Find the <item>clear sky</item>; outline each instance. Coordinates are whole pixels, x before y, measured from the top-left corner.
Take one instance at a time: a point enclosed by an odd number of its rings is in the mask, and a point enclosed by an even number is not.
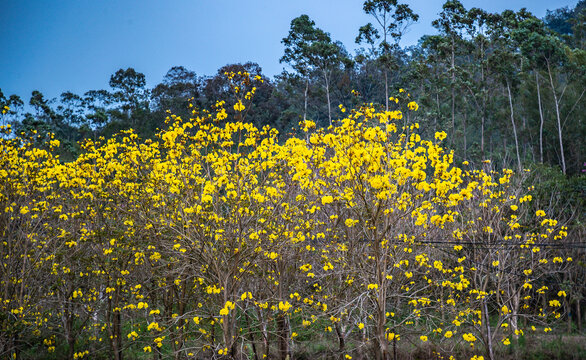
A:
[[[281,39],[287,35],[291,20],[302,14],[308,14],[320,28],[330,33],[333,39],[342,41],[351,54],[357,46],[353,43],[359,27],[373,20],[362,12],[362,0],[145,0],[138,1],[118,0],[2,0],[0,15],[0,87],[5,95],[18,94],[27,103],[32,90],[38,89],[49,98],[56,97],[62,92],[69,90],[82,95],[86,90],[108,88],[109,77],[118,69],[132,67],[146,75],[148,86],[155,86],[172,66],[182,65],[200,75],[213,75],[221,66],[231,63],[251,61],[259,63],[265,75],[272,76],[281,72],[283,65],[278,62],[283,53]],[[544,17],[547,11],[566,6],[574,7],[578,0],[461,0],[466,8],[479,7],[492,12],[525,7],[539,17]],[[415,44],[422,35],[434,33],[431,23],[440,11],[444,0],[405,0],[420,17],[419,23],[414,25],[404,39],[403,45]]]

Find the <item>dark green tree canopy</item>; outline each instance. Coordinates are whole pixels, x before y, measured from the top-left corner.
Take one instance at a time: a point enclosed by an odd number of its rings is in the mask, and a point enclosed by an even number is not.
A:
[[[136,71],[132,68],[125,69],[120,69],[110,77],[109,85],[114,89],[113,98],[117,101],[123,104],[122,107],[124,111],[129,111],[138,107],[139,103],[146,100],[146,80],[145,75]]]

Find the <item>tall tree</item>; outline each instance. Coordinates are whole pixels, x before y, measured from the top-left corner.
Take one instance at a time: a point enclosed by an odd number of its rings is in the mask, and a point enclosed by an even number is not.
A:
[[[439,19],[433,20],[432,25],[439,30],[445,41],[450,45],[446,46],[449,50],[449,72],[451,80],[450,84],[451,104],[451,117],[452,135],[451,139],[452,145],[455,138],[456,125],[455,123],[456,111],[456,78],[457,76],[456,61],[458,46],[462,41],[464,31],[470,24],[470,19],[468,18],[466,10],[460,1],[456,0],[448,0],[443,4]],[[447,48],[444,44],[441,48]]]
[[[491,22],[491,36],[493,43],[494,49],[489,60],[491,63],[491,67],[497,77],[503,85],[506,91],[509,108],[509,113],[513,132],[518,170],[521,171],[522,167],[519,146],[519,140],[517,128],[515,120],[514,103],[513,95],[515,90],[519,84],[519,74],[521,70],[522,57],[514,40],[513,36],[521,21],[532,15],[522,9],[516,13],[510,10],[506,10],[498,16],[494,16],[494,21]]]
[[[114,89],[113,95],[113,99],[119,103],[124,115],[130,122],[133,127],[136,126],[136,116],[132,116],[144,103],[147,99],[148,93],[146,89],[145,90],[146,82],[145,75],[136,71],[132,68],[125,69],[120,69],[110,77],[109,85]]]
[[[112,94],[105,90],[90,90],[83,94],[83,103],[86,110],[86,120],[88,121],[88,125],[95,130],[102,127],[107,124],[110,118],[110,105],[113,103]]]
[[[288,36],[281,41],[285,46],[285,51],[279,62],[286,62],[305,79],[304,104],[303,120],[307,120],[307,112],[309,89],[309,77],[311,69],[310,61],[307,55],[309,44],[317,40],[315,24],[307,15],[301,15],[291,21],[290,30]]]
[[[13,94],[8,97],[5,96],[0,88],[0,113],[3,113],[2,120],[2,125],[7,125],[9,117],[17,116],[20,111],[23,107],[24,103],[21,98],[17,95]],[[5,110],[7,106],[10,110]]]
[[[304,113],[304,120],[306,119],[307,107],[307,97],[309,86],[309,75],[311,71],[316,70],[322,74],[325,88],[328,107],[328,114],[329,124],[332,125],[330,90],[331,73],[343,63],[349,65],[350,61],[341,43],[332,41],[330,35],[315,26],[315,22],[306,15],[302,15],[292,20],[290,30],[288,36],[281,41],[285,46],[285,53],[280,62],[289,63],[293,68],[306,78],[306,83]]]
[[[393,56],[393,52],[399,48],[399,42],[407,30],[410,25],[418,21],[419,17],[407,4],[399,4],[397,0],[366,0],[363,5],[364,12],[374,17],[379,27],[375,27],[371,22],[359,28],[359,34],[356,39],[356,43],[368,43],[371,47],[371,55],[377,59],[384,69],[385,83],[385,105],[387,112],[389,108],[389,85],[388,74],[390,70],[396,62]]]
[[[33,108],[33,113],[28,112],[24,114],[23,120],[14,127],[17,134],[24,132],[33,132],[37,134],[34,138],[37,145],[42,146],[43,142],[47,140],[50,133],[55,133],[58,139],[63,139],[62,135],[69,132],[63,127],[62,117],[52,108],[52,100],[46,99],[44,95],[38,90],[33,90],[28,104]]]
[[[544,20],[547,26],[554,31],[560,34],[564,35],[568,35],[572,34],[572,25],[571,20],[573,17],[574,13],[568,6],[564,6],[566,7],[559,8],[552,11],[548,9]]]
[[[540,73],[545,67],[545,62],[543,56],[551,50],[545,48],[549,42],[544,40],[548,36],[544,22],[534,17],[530,17],[519,24],[519,27],[514,31],[513,36],[518,44],[523,55],[528,61],[529,67],[533,70],[534,74],[538,107],[540,120],[539,125],[539,160],[542,164],[544,160],[544,132],[545,118],[542,103]]]
[[[471,60],[468,67],[470,68],[469,80],[466,86],[469,91],[476,109],[476,113],[480,116],[480,153],[481,159],[485,159],[485,131],[488,114],[489,98],[488,60],[487,62],[490,43],[487,34],[489,30],[489,26],[491,15],[485,11],[479,8],[471,8],[467,14],[467,22],[471,25],[467,27],[468,35],[470,39],[469,46],[471,49]],[[466,139],[466,133],[464,133],[464,139]],[[464,150],[466,153],[466,146]]]
[[[84,115],[85,111],[82,97],[69,91],[68,91],[61,94],[60,99],[61,104],[57,106],[57,110],[62,116],[64,120],[68,125],[73,126],[78,126],[82,124],[85,119]]]
[[[573,56],[584,52],[578,49],[573,51],[557,36],[546,28],[541,20],[533,18],[528,18],[520,24],[515,34],[522,52],[535,69],[540,111],[541,115],[541,94],[539,84],[539,72],[543,71],[550,88],[553,100],[557,127],[560,164],[564,174],[567,170],[566,157],[564,147],[563,127],[567,119],[562,119],[564,101],[569,105],[566,111],[572,112],[584,96],[583,85],[579,96],[572,98],[568,90],[574,79],[580,79],[584,71],[583,56]],[[540,158],[543,162],[543,117],[540,126]],[[559,80],[560,76],[564,78]]]
[[[197,105],[201,100],[201,82],[195,72],[189,70],[182,66],[173,66],[164,77],[162,82],[156,86],[152,91],[152,99],[155,108],[161,111],[170,110],[173,114],[183,116],[188,115],[189,105],[190,98],[194,100]]]

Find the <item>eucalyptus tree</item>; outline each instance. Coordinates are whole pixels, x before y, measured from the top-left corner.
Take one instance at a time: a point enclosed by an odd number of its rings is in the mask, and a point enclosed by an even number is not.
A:
[[[307,117],[307,109],[309,89],[309,75],[311,66],[308,58],[305,53],[309,43],[316,40],[315,31],[315,23],[306,15],[301,15],[291,21],[291,25],[288,37],[282,39],[282,42],[285,46],[285,52],[279,61],[287,63],[305,79],[304,106],[303,120],[305,121]]]
[[[160,111],[171,111],[172,113],[180,116],[189,115],[189,102],[192,98],[195,104],[199,104],[201,93],[201,80],[194,71],[189,70],[182,66],[174,66],[165,75],[162,82],[153,88],[151,98],[154,103],[154,107]]]
[[[585,59],[584,51],[579,49],[572,49],[565,44],[563,40],[545,26],[544,22],[531,16],[519,24],[518,29],[513,34],[522,53],[534,70],[540,115],[540,162],[544,161],[543,149],[544,119],[542,105],[539,75],[544,72],[545,79],[549,86],[553,102],[554,113],[556,121],[556,130],[557,134],[559,159],[563,173],[567,173],[566,151],[564,145],[564,133],[563,128],[568,125],[569,116],[575,111],[584,97],[584,85],[577,85],[578,91],[571,91],[573,83],[579,84],[584,79]]]
[[[69,125],[76,126],[81,125],[84,121],[84,117],[83,98],[77,94],[67,91],[62,93],[60,97],[60,103],[57,107],[57,111],[61,113],[65,122]]]
[[[488,53],[490,46],[490,42],[488,36],[489,24],[492,14],[488,13],[480,8],[471,8],[467,14],[467,22],[471,25],[467,28],[471,49],[471,60],[469,64],[470,72],[469,80],[465,85],[473,101],[477,113],[480,117],[480,155],[483,160],[485,156],[485,133],[487,118],[489,114],[488,108],[490,99],[489,94],[488,59]],[[466,133],[464,133],[464,141],[466,138]],[[464,146],[465,151],[467,146]]]
[[[581,0],[576,6],[574,10],[574,18],[570,20],[573,24],[572,29],[575,47],[583,50],[586,49],[586,0]]]
[[[463,40],[463,33],[470,24],[466,9],[460,1],[456,0],[448,0],[443,5],[440,17],[432,22],[433,26],[440,31],[440,40],[442,40],[438,47],[444,51],[447,51],[449,58],[449,66],[448,71],[450,75],[451,112],[452,132],[451,140],[453,145],[453,141],[456,128],[455,119],[456,115],[456,80],[457,76],[456,61],[459,46]]]
[[[109,85],[114,91],[112,94],[114,100],[118,102],[122,111],[120,116],[129,120],[132,126],[136,128],[136,113],[140,107],[144,107],[145,103],[148,98],[148,92],[146,88],[146,80],[145,75],[132,68],[128,68],[126,69],[120,69],[110,77]]]
[[[110,119],[110,107],[113,101],[112,94],[105,90],[90,90],[83,94],[83,103],[86,110],[86,119],[90,128],[95,131],[108,123]]]
[[[512,127],[516,153],[517,167],[519,171],[522,169],[519,147],[519,139],[515,120],[514,103],[513,95],[518,86],[520,81],[519,76],[521,69],[522,57],[514,40],[513,35],[520,23],[525,19],[532,16],[524,9],[516,13],[510,10],[506,10],[497,16],[495,15],[490,25],[490,32],[493,49],[489,59],[491,69],[498,80],[506,91],[509,108],[509,113]]]
[[[528,65],[534,72],[537,100],[540,120],[539,131],[539,159],[542,164],[544,160],[544,144],[543,140],[545,120],[542,103],[540,73],[545,67],[545,63],[544,59],[551,50],[544,47],[550,42],[545,39],[551,35],[546,30],[544,22],[534,17],[530,17],[522,22],[516,30],[513,35],[518,44],[523,56],[527,59]]]
[[[279,61],[289,63],[293,69],[306,79],[306,83],[304,101],[304,121],[307,117],[307,105],[309,85],[309,77],[311,72],[316,70],[322,73],[325,88],[328,107],[328,114],[329,124],[332,124],[330,92],[330,84],[332,71],[344,64],[348,66],[351,62],[343,46],[340,42],[334,42],[329,34],[321,29],[316,27],[314,21],[310,19],[308,15],[301,15],[291,21],[290,31],[287,37],[283,38],[282,42],[285,46],[285,52]]]
[[[359,28],[359,33],[356,39],[356,44],[365,43],[370,45],[370,55],[379,61],[384,70],[385,84],[385,102],[386,110],[389,111],[389,86],[388,73],[396,64],[393,54],[399,47],[399,42],[408,29],[410,25],[418,21],[419,15],[415,14],[407,4],[399,4],[397,0],[366,0],[363,5],[364,12],[374,17],[378,26],[369,23]]]

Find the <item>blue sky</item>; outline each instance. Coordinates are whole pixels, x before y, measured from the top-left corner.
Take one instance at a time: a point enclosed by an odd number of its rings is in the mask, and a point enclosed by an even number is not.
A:
[[[253,61],[260,64],[265,75],[272,76],[281,72],[283,65],[278,62],[283,53],[281,39],[287,35],[291,19],[306,13],[315,21],[317,26],[330,33],[333,39],[342,41],[351,54],[356,47],[354,41],[359,27],[372,20],[362,12],[362,0],[251,0],[247,1],[227,0],[152,0],[132,1],[122,0],[62,0],[56,1],[4,0],[0,17],[0,87],[5,95],[16,94],[28,101],[31,91],[37,89],[51,99],[68,90],[81,94],[88,90],[107,88],[110,75],[120,68],[132,67],[146,75],[148,86],[155,86],[172,66],[181,65],[201,75],[213,75],[219,67],[231,63]],[[552,10],[564,6],[574,7],[578,0],[493,0],[489,2],[478,0],[461,0],[466,8],[479,7],[492,12],[526,7],[538,17],[543,17],[548,9]],[[434,33],[431,23],[441,10],[442,0],[406,0],[412,9],[420,15],[420,20],[404,38],[403,45],[415,44],[422,35]]]

